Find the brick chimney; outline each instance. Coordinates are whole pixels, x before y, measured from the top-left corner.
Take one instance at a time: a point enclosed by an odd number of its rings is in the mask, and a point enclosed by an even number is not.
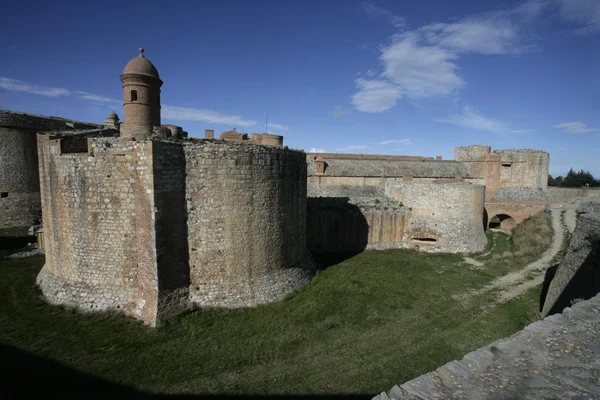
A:
[[[325,159],[324,159],[320,156],[315,159],[315,173],[318,174],[324,174],[325,172]]]
[[[210,129],[205,129],[205,138],[208,139],[214,139],[214,130]]]

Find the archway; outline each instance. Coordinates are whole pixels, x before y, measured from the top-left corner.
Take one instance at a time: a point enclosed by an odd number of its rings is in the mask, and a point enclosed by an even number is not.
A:
[[[498,214],[489,220],[489,228],[498,228],[504,230],[511,230],[517,225],[517,221],[514,218],[507,214]]]

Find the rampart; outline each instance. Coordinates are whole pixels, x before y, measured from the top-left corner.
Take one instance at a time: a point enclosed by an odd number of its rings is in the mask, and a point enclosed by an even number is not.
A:
[[[0,228],[23,226],[29,226],[41,219],[40,190],[38,172],[38,162],[36,132],[41,131],[92,128],[98,125],[52,117],[0,110]]]
[[[40,169],[46,250],[46,264],[38,278],[38,283],[49,302],[91,310],[117,309],[153,326],[169,315],[191,305],[235,307],[248,306],[279,300],[311,279],[313,266],[311,257],[306,250],[306,175],[304,153],[280,148],[204,140],[144,140],[132,141],[123,139],[56,135],[39,135]]]
[[[229,307],[248,306],[278,300],[311,279],[310,258],[306,250],[306,172],[303,153],[274,147],[213,141],[186,142],[184,149],[186,160],[186,195],[188,211],[188,236],[191,279],[190,299],[197,304]]]

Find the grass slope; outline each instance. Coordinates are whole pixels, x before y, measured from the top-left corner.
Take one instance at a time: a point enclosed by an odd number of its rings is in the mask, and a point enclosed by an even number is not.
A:
[[[161,329],[147,328],[130,319],[110,314],[84,314],[47,305],[34,287],[35,277],[43,263],[41,256],[20,260],[0,260],[0,344],[10,346],[117,384],[161,393],[250,393],[254,394],[293,393],[352,393],[373,394],[427,372],[474,349],[515,332],[530,322],[527,316],[537,309],[539,290],[532,291],[487,313],[481,310],[487,301],[484,296],[463,305],[452,300],[451,296],[483,285],[494,277],[483,269],[470,269],[458,255],[423,254],[412,251],[384,251],[362,253],[320,272],[313,282],[281,303],[244,310],[195,311],[178,317]]]

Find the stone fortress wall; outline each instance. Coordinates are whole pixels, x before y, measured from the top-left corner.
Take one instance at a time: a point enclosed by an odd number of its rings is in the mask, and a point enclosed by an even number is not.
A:
[[[318,153],[307,153],[309,204],[328,203],[329,216],[319,206],[309,207],[309,248],[317,250],[312,243],[322,242],[319,251],[325,251],[324,241],[332,244],[331,252],[345,247],[337,242],[345,240],[342,236],[333,239],[340,223],[345,230],[342,215],[333,218],[331,198],[346,199],[346,203],[351,204],[362,214],[363,230],[394,233],[378,237],[369,233],[363,248],[417,247],[428,251],[473,252],[483,249],[485,242],[484,230],[492,217],[499,216],[503,228],[510,229],[526,218],[545,209],[548,200],[547,179],[549,154],[534,150],[497,150],[492,153],[489,146],[468,146],[455,149],[455,160],[427,157],[395,156]],[[383,205],[395,200],[395,211],[374,209],[372,205],[375,198]],[[347,213],[348,206],[340,202],[342,214]],[[356,226],[361,217],[352,217],[352,226]],[[378,215],[382,211],[389,215],[382,219]],[[314,236],[321,240],[310,240]],[[330,238],[322,238],[329,233]]]
[[[306,250],[306,180],[305,157],[301,152],[267,146],[185,139],[177,141],[151,140],[130,141],[122,138],[88,138],[88,143],[75,153],[61,153],[61,140],[50,135],[40,135],[40,169],[46,245],[46,264],[38,278],[39,285],[50,302],[94,310],[118,309],[153,326],[172,312],[190,305],[232,307],[249,306],[278,300],[309,281],[313,273],[312,259]]]
[[[187,226],[191,277],[190,298],[194,303],[210,306],[250,306],[279,299],[310,280],[310,257],[306,249],[306,173],[304,153],[272,147],[200,140],[186,143],[184,147],[186,171]]]
[[[314,263],[306,248],[306,166],[304,153],[264,144],[205,139],[188,139],[180,127],[160,125],[160,88],[162,84],[156,69],[144,56],[141,48],[140,55],[129,62],[121,76],[124,90],[125,119],[121,125],[115,112],[110,114],[103,128],[80,131],[71,135],[66,131],[38,133],[41,193],[46,249],[46,263],[36,280],[48,302],[90,310],[117,310],[155,326],[171,314],[192,306],[244,307],[279,300],[310,280],[314,272]]]
[[[40,191],[38,172],[38,161],[36,145],[36,131],[42,131],[76,129],[99,127],[98,125],[59,118],[0,110],[0,228],[29,226],[41,220]]]

